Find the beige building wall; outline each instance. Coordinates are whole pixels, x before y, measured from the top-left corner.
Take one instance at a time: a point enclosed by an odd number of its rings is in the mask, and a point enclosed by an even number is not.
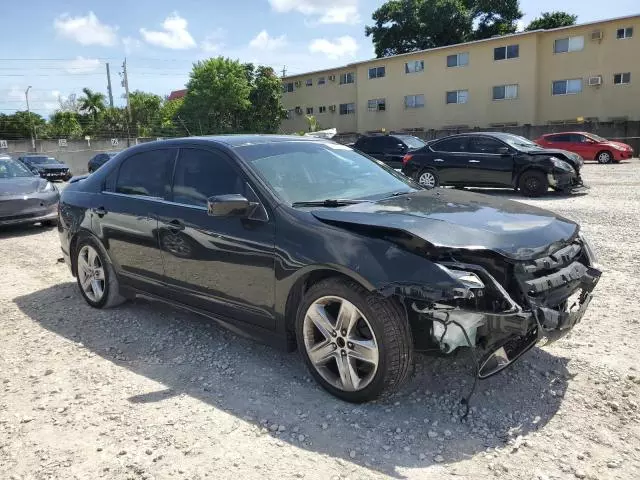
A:
[[[508,124],[531,125],[579,118],[598,118],[602,121],[624,117],[634,120],[640,120],[640,16],[548,31],[528,32],[357,63],[337,69],[287,77],[283,82],[299,82],[300,86],[292,93],[284,93],[283,103],[288,110],[300,107],[301,114],[292,113],[282,126],[284,132],[307,130],[304,116],[307,107],[313,107],[315,115],[323,128],[336,127],[340,133],[412,129],[439,129],[449,127],[488,127]],[[552,96],[552,81],[582,78],[582,93]],[[554,40],[583,35],[585,44],[582,50],[564,53],[554,53]],[[493,100],[493,86],[517,85],[518,95],[515,99]],[[494,48],[510,45],[519,45],[519,57],[494,61]],[[468,93],[467,104],[446,104],[446,92],[465,89]],[[468,66],[447,67],[447,55],[468,54]],[[405,95],[424,95],[424,108],[405,108]],[[405,62],[424,61],[424,71],[405,74]],[[614,74],[631,72],[631,83],[627,85],[613,85]],[[385,111],[368,111],[368,100],[385,99]],[[355,72],[355,84],[339,85],[339,75],[346,72]],[[622,40],[616,39],[616,29],[634,27],[633,37]],[[340,115],[339,104],[355,102],[356,114]],[[369,79],[369,68],[385,66],[385,77]],[[602,75],[603,84],[597,88],[588,85],[589,77]],[[335,75],[337,81],[317,86],[318,77]],[[602,40],[591,38],[595,31],[602,31]],[[320,105],[328,106],[325,114],[317,112]],[[313,79],[313,86],[305,87],[306,79]],[[329,111],[329,105],[336,105],[336,112]]]

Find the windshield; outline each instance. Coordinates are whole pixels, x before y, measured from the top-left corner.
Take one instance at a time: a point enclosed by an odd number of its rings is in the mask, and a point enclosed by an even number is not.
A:
[[[418,191],[420,187],[407,178],[361,154],[348,147],[339,144],[326,142],[288,141],[236,147],[236,152],[244,158],[272,188],[279,198],[288,203],[320,201],[330,199],[350,200],[361,199],[371,200],[385,197],[398,192]]]
[[[53,164],[58,164],[58,162],[52,157],[25,157],[23,160],[27,163],[31,165]]]
[[[595,134],[589,133],[590,134],[585,134],[585,136],[592,139],[597,142],[608,142],[608,140]]]
[[[524,137],[516,135],[509,134],[505,134],[498,137],[512,147],[519,150],[522,149],[537,149],[542,148],[532,141]]]
[[[414,149],[419,149],[425,146],[427,144],[426,143],[417,137],[412,136],[408,135],[396,135],[396,137],[404,142],[409,148]]]
[[[32,177],[35,175],[21,164],[18,162],[11,159],[4,158],[0,158],[0,179],[14,178],[25,177]]]

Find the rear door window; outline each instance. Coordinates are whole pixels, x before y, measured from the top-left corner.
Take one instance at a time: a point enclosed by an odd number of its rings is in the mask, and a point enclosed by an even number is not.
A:
[[[439,152],[468,152],[468,137],[455,137],[441,140],[436,142],[431,145],[432,150]]]
[[[493,138],[485,137],[478,136],[471,139],[469,146],[469,150],[474,153],[487,154],[500,154],[499,149],[505,147],[503,143]]]
[[[572,142],[571,141],[571,135],[567,134],[558,134],[560,135],[556,135],[548,137],[548,141],[552,143]]]
[[[158,149],[135,154],[124,160],[119,169],[115,189],[115,193],[158,198],[165,198],[170,190],[171,174],[177,151],[176,149]]]

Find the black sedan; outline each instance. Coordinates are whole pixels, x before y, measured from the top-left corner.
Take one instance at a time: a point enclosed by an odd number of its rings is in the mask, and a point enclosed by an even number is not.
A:
[[[398,388],[411,372],[415,348],[450,354],[461,348],[474,348],[480,378],[488,377],[509,365],[543,338],[550,342],[569,332],[583,316],[600,273],[594,266],[594,257],[577,224],[556,214],[520,203],[467,192],[440,189],[426,190],[397,172],[348,147],[324,140],[303,137],[247,135],[176,139],[139,145],[124,151],[93,174],[69,183],[61,198],[59,228],[62,251],[86,303],[97,308],[113,307],[126,299],[140,297],[165,302],[202,314],[238,332],[282,347],[299,350],[312,375],[329,392],[348,401],[363,402]]]
[[[17,159],[21,162],[33,172],[48,180],[54,181],[57,180],[61,180],[68,181],[72,176],[69,167],[65,164],[57,160],[53,157],[45,155],[34,155],[21,156]]]
[[[404,174],[414,179],[427,188],[450,185],[460,187],[510,187],[521,191],[524,195],[533,197],[545,194],[551,188],[560,191],[572,191],[584,187],[580,174],[583,161],[578,155],[560,150],[547,150],[522,137],[504,133],[495,133],[491,132],[453,135],[430,143],[422,149],[405,155],[402,170]]]
[[[406,154],[424,147],[426,143],[415,136],[398,134],[392,135],[369,135],[361,136],[353,145],[354,148],[375,158],[382,161],[386,164],[395,169],[400,169],[403,165],[403,159]]]
[[[59,192],[51,183],[35,175],[21,163],[6,157],[0,157],[0,226],[19,224],[37,223],[39,222],[45,225],[51,225],[55,223],[58,213]]]
[[[116,154],[120,152],[102,152],[104,153],[99,153],[92,157],[88,162],[88,172],[91,173],[95,171],[116,155]]]

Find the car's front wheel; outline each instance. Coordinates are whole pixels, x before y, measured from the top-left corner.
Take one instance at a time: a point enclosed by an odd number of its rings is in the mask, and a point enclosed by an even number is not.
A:
[[[597,154],[596,158],[599,164],[608,164],[612,162],[613,160],[613,155],[608,151],[602,151]]]
[[[81,240],[76,250],[77,252],[76,264],[77,274],[77,282],[81,293],[86,302],[91,306],[95,308],[108,308],[116,306],[120,304],[125,300],[119,293],[119,282],[112,266],[104,250],[98,242],[92,238],[86,238]]]
[[[549,183],[546,176],[543,172],[536,170],[530,170],[524,172],[521,176],[518,185],[522,194],[529,197],[538,197],[543,195],[549,190]]]
[[[305,295],[298,311],[296,322],[297,345],[312,375],[321,386],[334,395],[346,401],[357,403],[369,401],[398,389],[409,375],[413,359],[411,331],[404,311],[400,305],[391,300],[367,291],[355,282],[342,278],[334,277],[323,280],[311,287]]]

